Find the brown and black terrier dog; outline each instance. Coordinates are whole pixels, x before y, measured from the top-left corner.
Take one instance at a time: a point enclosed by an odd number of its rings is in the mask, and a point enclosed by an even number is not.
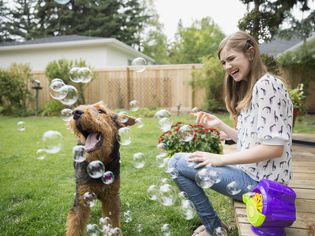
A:
[[[85,162],[74,163],[76,182],[76,193],[73,208],[68,212],[66,236],[80,236],[84,234],[90,213],[90,207],[85,203],[84,196],[85,192],[95,193],[96,197],[102,202],[102,209],[103,217],[107,216],[111,219],[113,227],[120,227],[120,200],[119,196],[120,180],[120,161],[118,129],[123,126],[132,125],[136,122],[133,117],[128,117],[128,121],[124,124],[120,123],[117,115],[105,106],[103,102],[99,102],[91,105],[82,105],[73,110],[73,118],[70,122],[70,126],[74,133],[79,138],[81,143],[85,144],[86,158]],[[114,182],[109,185],[104,184],[100,178],[91,178],[87,172],[87,167],[90,161],[100,160],[104,165],[106,171],[111,171],[114,175]]]

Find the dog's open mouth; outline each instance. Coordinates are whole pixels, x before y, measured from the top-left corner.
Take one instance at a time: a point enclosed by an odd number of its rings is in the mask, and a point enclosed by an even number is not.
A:
[[[83,128],[82,125],[77,125],[77,127],[80,132],[85,138],[85,151],[89,153],[90,153],[96,150],[100,149],[102,142],[103,138],[101,133],[97,132],[90,131]]]

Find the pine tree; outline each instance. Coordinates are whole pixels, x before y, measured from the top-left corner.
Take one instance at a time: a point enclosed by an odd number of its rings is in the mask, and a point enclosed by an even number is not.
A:
[[[7,8],[5,4],[7,4],[2,0],[0,0],[0,43],[7,41],[11,41],[12,40],[9,35],[9,33],[6,27],[6,23],[8,22],[7,16],[8,16],[9,9]]]
[[[40,0],[37,5],[37,16],[39,20],[39,25],[38,34],[51,36],[56,35],[70,35],[75,34],[79,35],[103,37],[110,37],[115,38],[129,45],[140,45],[140,33],[146,20],[150,17],[142,14],[144,10],[140,5],[139,0],[128,0],[124,1],[118,0],[96,0],[92,1],[86,0],[71,0],[68,4],[64,5],[57,4],[52,0]]]
[[[11,39],[17,40],[28,39],[32,39],[32,35],[35,30],[36,32],[36,21],[34,13],[34,8],[36,1],[37,0],[16,0],[14,3],[14,7],[7,12],[6,16],[8,20],[8,21],[4,23],[5,25],[5,29],[9,34]]]

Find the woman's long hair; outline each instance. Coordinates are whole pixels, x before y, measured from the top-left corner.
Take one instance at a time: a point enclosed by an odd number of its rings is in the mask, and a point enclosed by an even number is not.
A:
[[[235,121],[237,120],[237,117],[240,113],[242,109],[246,109],[249,105],[251,101],[252,97],[252,91],[255,84],[263,75],[267,73],[267,69],[263,62],[261,58],[260,52],[258,44],[255,39],[244,31],[238,31],[222,40],[219,46],[218,51],[218,56],[220,60],[220,54],[223,48],[227,48],[240,52],[244,53],[250,61],[250,66],[249,73],[246,79],[236,82],[227,72],[225,76],[224,88],[226,108],[230,114],[231,118]]]

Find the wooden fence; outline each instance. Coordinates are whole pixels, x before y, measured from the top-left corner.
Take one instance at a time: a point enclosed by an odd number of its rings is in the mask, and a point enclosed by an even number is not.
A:
[[[128,108],[130,100],[136,100],[141,107],[155,108],[156,107],[163,107],[173,109],[181,103],[181,110],[190,110],[194,107],[202,107],[205,101],[206,95],[204,88],[193,89],[191,85],[192,78],[192,72],[201,68],[202,64],[190,64],[188,65],[165,65],[147,66],[146,70],[140,73],[132,70],[132,67],[113,67],[94,71],[95,79],[88,84],[85,90],[85,96],[87,105],[102,100],[112,109],[121,108]],[[39,93],[39,107],[42,108],[46,102],[52,99],[49,95],[49,83],[43,71],[33,73],[33,77],[41,82],[42,89]]]
[[[86,86],[85,93],[86,103],[88,104],[103,100],[111,109],[123,108],[127,109],[131,100],[137,100],[139,106],[151,108],[161,107],[168,108],[172,110],[176,110],[177,105],[181,104],[181,110],[189,111],[194,107],[202,108],[206,100],[206,88],[192,88],[191,83],[193,79],[192,72],[201,68],[203,64],[187,64],[183,65],[157,65],[147,66],[146,70],[140,73],[133,71],[131,67],[113,67],[100,70],[94,70],[95,79]],[[43,88],[39,94],[39,107],[43,108],[44,104],[52,99],[49,95],[49,83],[43,71],[33,73],[34,79],[40,80]],[[315,93],[313,92],[315,88],[315,81],[310,79],[306,93],[306,107],[309,112],[315,112]],[[292,85],[296,84],[292,81],[303,81],[303,78],[297,79],[302,76],[287,70],[282,70],[282,76],[293,82]]]

